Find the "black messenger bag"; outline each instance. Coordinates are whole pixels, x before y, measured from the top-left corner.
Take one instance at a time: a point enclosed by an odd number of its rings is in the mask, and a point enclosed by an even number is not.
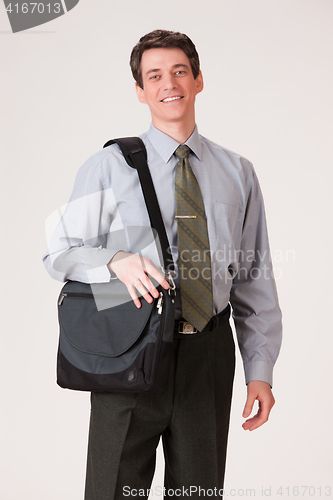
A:
[[[136,137],[111,140],[104,147],[117,142],[129,166],[137,169],[151,224],[158,234],[170,288],[166,290],[158,284],[159,297],[150,304],[141,297],[141,309],[136,307],[125,285],[118,279],[114,279],[107,283],[87,284],[75,281],[69,281],[63,286],[58,299],[58,315],[60,330],[57,365],[57,384],[64,388],[85,391],[120,392],[162,391],[167,384],[172,350],[174,323],[174,306],[175,286],[171,276],[174,266],[171,255],[167,251],[169,244],[147,163],[146,149],[141,139]]]

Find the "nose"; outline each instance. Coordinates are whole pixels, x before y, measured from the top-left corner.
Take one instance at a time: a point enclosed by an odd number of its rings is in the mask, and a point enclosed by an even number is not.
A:
[[[164,89],[166,90],[170,90],[175,88],[176,86],[176,77],[175,79],[174,75],[166,75],[164,79]]]

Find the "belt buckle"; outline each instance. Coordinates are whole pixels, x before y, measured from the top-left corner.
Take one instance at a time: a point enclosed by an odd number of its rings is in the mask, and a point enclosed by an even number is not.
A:
[[[178,329],[178,333],[185,334],[193,334],[197,333],[197,329],[191,324],[185,321],[179,321]]]

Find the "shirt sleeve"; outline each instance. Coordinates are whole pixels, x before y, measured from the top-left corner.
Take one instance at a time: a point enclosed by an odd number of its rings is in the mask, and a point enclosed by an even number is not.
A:
[[[117,241],[117,230],[111,235],[110,231],[111,223],[115,222],[116,229],[120,229],[116,200],[111,188],[105,189],[99,165],[89,160],[79,169],[74,185],[73,191],[68,204],[52,214],[46,221],[46,231],[48,242],[48,249],[43,258],[43,262],[51,277],[60,281],[73,280],[88,283],[100,283],[110,281],[111,274],[106,266],[115,253],[121,249],[122,242]]]
[[[237,274],[233,280],[230,297],[238,342],[243,360],[246,384],[253,379],[267,382],[272,386],[272,380],[273,368],[279,353],[282,337],[282,331],[281,312],[279,306],[270,253],[263,199],[258,180],[252,166],[252,174],[243,227],[241,245],[238,261],[239,267]]]

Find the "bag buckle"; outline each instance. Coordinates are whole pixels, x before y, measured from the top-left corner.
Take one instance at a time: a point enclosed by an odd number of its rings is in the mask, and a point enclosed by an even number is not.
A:
[[[187,334],[192,334],[197,333],[197,329],[191,324],[185,321],[179,321],[178,328],[178,333]]]

